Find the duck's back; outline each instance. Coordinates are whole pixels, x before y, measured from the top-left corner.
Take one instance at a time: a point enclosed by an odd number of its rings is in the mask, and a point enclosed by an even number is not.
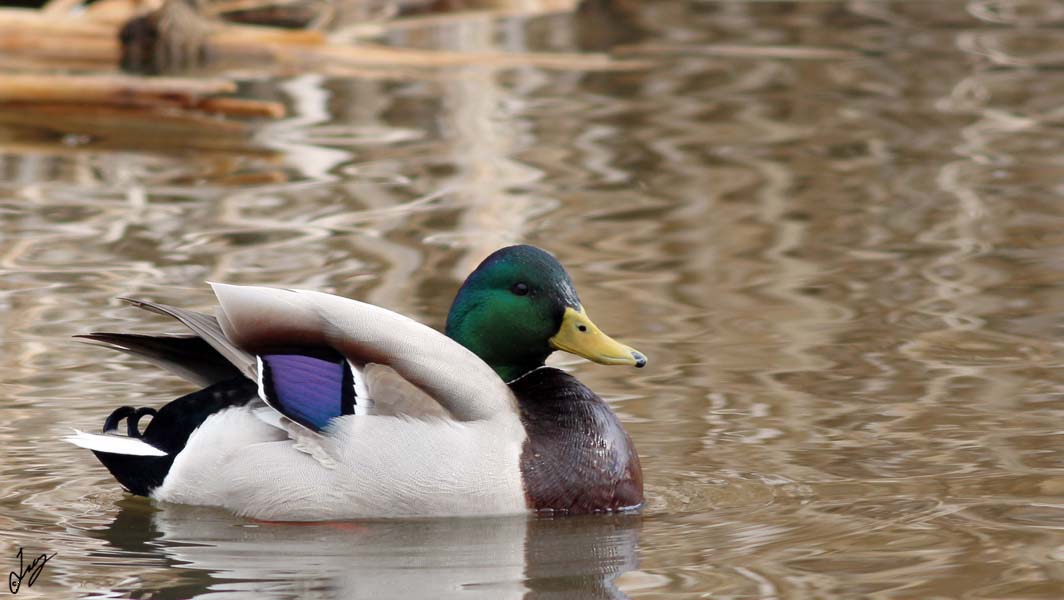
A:
[[[643,504],[643,482],[639,459],[631,440],[614,413],[603,400],[573,377],[560,370],[544,367],[531,372],[509,384],[518,401],[523,424],[528,435],[521,454],[521,468],[528,505],[534,511],[576,514],[636,509]]]

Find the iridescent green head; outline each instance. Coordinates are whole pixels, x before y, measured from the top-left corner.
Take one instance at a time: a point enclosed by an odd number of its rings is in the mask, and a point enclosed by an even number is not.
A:
[[[504,380],[510,381],[541,365],[554,350],[564,350],[602,364],[623,364],[643,367],[647,360],[641,353],[606,336],[587,317],[566,271],[551,255],[533,246],[518,245],[500,249],[484,260],[462,285],[452,305],[447,319],[446,334],[472,351],[494,368]]]

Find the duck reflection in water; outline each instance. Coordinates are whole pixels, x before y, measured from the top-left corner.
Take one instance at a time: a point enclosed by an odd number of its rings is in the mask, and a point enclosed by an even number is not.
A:
[[[512,517],[363,521],[314,523],[249,522],[217,509],[160,503],[154,506],[140,499],[130,498],[119,502],[120,510],[110,526],[96,535],[129,554],[147,555],[183,570],[178,582],[163,590],[151,590],[154,599],[240,596],[253,592],[257,598],[293,598],[315,589],[322,597],[352,599],[482,599],[501,600],[542,598],[584,600],[628,598],[615,585],[616,578],[637,566],[636,550],[643,517],[633,514],[555,518],[518,516]],[[112,590],[135,598],[149,590],[141,588]],[[107,551],[98,558],[112,564]]]

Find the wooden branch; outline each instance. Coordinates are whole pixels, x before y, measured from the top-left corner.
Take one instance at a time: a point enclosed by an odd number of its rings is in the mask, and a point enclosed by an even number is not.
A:
[[[526,3],[490,10],[485,9],[425,14],[403,17],[388,21],[355,23],[342,28],[331,36],[339,40],[378,37],[391,33],[428,28],[433,28],[464,23],[477,20],[495,20],[546,15],[570,12],[576,9],[579,0],[558,0],[545,2]]]
[[[300,3],[303,0],[215,0],[204,8],[210,14],[218,14],[231,12],[251,10],[274,6],[283,6]]]
[[[27,31],[21,31],[17,28],[10,30],[0,24],[0,52],[8,56],[19,55],[40,60],[83,63],[92,62],[98,67],[113,67],[117,62],[119,54],[119,47],[116,39],[91,35],[52,33],[31,29]]]
[[[161,78],[148,79],[130,76],[0,75],[0,105],[15,103],[32,103],[79,106],[87,109],[97,106],[155,108],[176,108],[235,117],[282,118],[286,111],[280,103],[250,99],[207,97],[236,91],[236,85],[228,80],[214,79]]]
[[[214,27],[211,35],[212,41],[235,45],[244,44],[253,44],[304,45],[324,45],[327,40],[325,34],[319,31],[307,30],[291,30],[252,25],[226,25]]]
[[[233,117],[256,117],[276,119],[284,117],[286,113],[284,105],[278,103],[257,100],[225,97],[205,99],[197,104],[196,108],[206,112],[222,114]]]
[[[206,115],[201,113],[140,107],[120,107],[101,105],[75,106],[68,104],[8,103],[0,105],[0,124],[18,129],[25,128],[51,131],[60,134],[83,135],[122,146],[143,148],[162,147],[189,149],[209,149],[219,151],[246,151],[252,148],[250,141],[254,130],[247,124]]]
[[[333,45],[309,49],[277,49],[282,58],[286,55],[304,60],[312,64],[322,61],[334,61],[340,64],[364,66],[432,68],[483,66],[504,68],[529,66],[557,70],[588,70],[601,71],[643,69],[651,65],[648,61],[618,60],[603,54],[531,52],[527,53],[505,52],[467,52],[436,50],[425,50],[365,44],[353,45]]]
[[[113,28],[118,28],[134,16],[158,9],[161,4],[161,0],[98,0],[85,7],[84,14],[87,19],[94,22],[110,24]]]
[[[85,19],[72,16],[46,16],[39,11],[25,9],[5,8],[0,8],[0,31],[8,31],[12,33],[30,33],[40,35],[73,35],[113,37],[117,31],[114,27],[105,23],[98,23]]]
[[[0,102],[56,102],[120,104],[149,104],[161,101],[187,106],[199,104],[204,96],[236,92],[236,84],[225,79],[147,78],[118,75],[88,76],[53,75],[22,75],[0,74]]]
[[[83,0],[48,0],[40,12],[45,16],[49,18],[68,14],[77,6],[81,5]]]

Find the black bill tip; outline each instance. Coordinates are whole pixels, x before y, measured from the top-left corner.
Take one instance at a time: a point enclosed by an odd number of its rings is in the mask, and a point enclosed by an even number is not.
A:
[[[637,351],[632,351],[631,354],[636,362],[635,366],[638,368],[643,368],[647,364],[647,360],[644,355]]]

